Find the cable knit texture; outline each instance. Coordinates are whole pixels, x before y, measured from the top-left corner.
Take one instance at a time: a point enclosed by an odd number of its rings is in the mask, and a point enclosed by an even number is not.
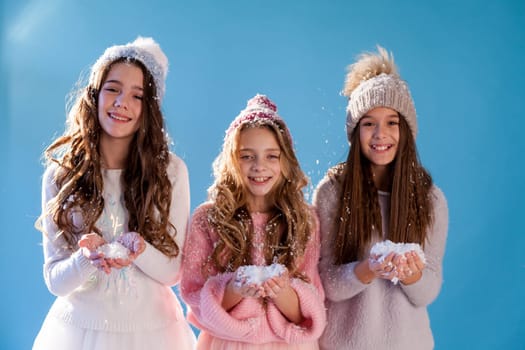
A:
[[[121,269],[113,269],[109,275],[96,269],[79,251],[73,252],[68,249],[63,238],[57,235],[57,227],[50,218],[46,217],[43,221],[45,232],[43,236],[44,256],[45,260],[43,268],[45,282],[48,288],[57,298],[52,306],[42,329],[53,332],[60,332],[46,325],[47,320],[57,319],[71,326],[83,329],[105,332],[119,332],[123,333],[147,331],[167,327],[179,321],[185,324],[182,308],[172,288],[180,279],[181,254],[175,258],[170,258],[148,243],[144,252],[128,267]],[[97,223],[106,241],[111,242],[122,233],[128,231],[128,215],[124,204],[121,177],[122,170],[103,170],[105,208]],[[187,168],[183,161],[172,154],[167,172],[173,186],[170,219],[176,229],[175,239],[181,250],[184,244],[189,216],[189,186]],[[44,174],[42,199],[44,207],[59,192],[53,179],[57,166],[50,166]],[[81,214],[76,212],[73,219],[75,225],[82,226]],[[40,338],[50,337],[41,333]]]
[[[293,278],[291,284],[298,296],[302,313],[305,320],[300,326],[289,322],[271,301],[265,307],[259,298],[245,298],[228,312],[222,308],[222,300],[227,285],[234,273],[218,273],[215,269],[208,278],[203,273],[202,267],[209,257],[218,238],[208,221],[208,213],[213,204],[205,203],[195,210],[191,223],[189,237],[184,252],[184,265],[181,286],[181,295],[189,307],[188,320],[202,330],[199,341],[202,348],[202,338],[213,338],[225,348],[235,345],[236,349],[258,348],[255,344],[275,343],[274,348],[288,348],[289,344],[299,344],[296,349],[316,349],[318,338],[325,327],[326,319],[324,304],[324,294],[318,272],[319,246],[318,221],[315,222],[315,234],[307,245],[300,269],[310,278],[311,283],[307,283],[299,279]],[[262,250],[257,248],[264,234],[264,228],[269,218],[266,214],[252,214],[255,235],[252,253],[253,265],[264,265]]]
[[[434,345],[427,308],[439,294],[442,282],[442,259],[444,254],[448,225],[448,210],[446,200],[441,190],[435,186],[431,192],[434,209],[434,223],[427,235],[424,251],[427,262],[421,279],[412,285],[394,284],[387,280],[376,279],[369,284],[362,284],[354,273],[355,262],[334,266],[332,252],[336,234],[337,208],[341,184],[332,177],[326,176],[319,184],[314,194],[314,204],[318,211],[321,228],[321,255],[319,268],[327,298],[326,303],[328,314],[328,325],[320,340],[321,349],[332,350],[348,350],[352,349],[367,350],[387,349],[392,350],[417,350],[432,349]],[[384,224],[388,222],[390,193],[379,192],[379,200]]]

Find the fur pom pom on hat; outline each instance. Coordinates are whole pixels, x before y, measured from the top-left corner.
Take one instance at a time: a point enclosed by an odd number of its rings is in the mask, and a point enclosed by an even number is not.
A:
[[[346,124],[347,132],[347,136],[349,140],[353,131],[360,120],[367,112],[377,107],[385,107],[390,108],[398,112],[407,122],[415,140],[417,133],[417,124],[415,107],[407,84],[399,77],[392,55],[389,55],[385,49],[378,45],[378,54],[366,53],[360,56],[357,62],[349,66],[349,71],[346,78],[343,94],[349,98],[348,104],[346,109],[347,115]]]
[[[249,124],[255,126],[259,126],[267,124],[277,124],[274,122],[278,122],[285,126],[285,122],[277,113],[277,105],[265,95],[257,94],[254,97],[247,101],[247,105],[232,122],[226,132],[225,139],[235,130],[245,124]],[[287,135],[291,143],[292,143],[291,135],[289,133],[287,128],[286,131]]]
[[[168,70],[168,59],[158,44],[152,38],[139,36],[136,40],[125,45],[115,45],[108,48],[105,51],[97,60],[91,68],[90,83],[94,83],[98,75],[102,66],[119,58],[126,58],[138,60],[144,65],[153,76],[157,91],[157,99],[161,101],[165,92],[165,82]]]

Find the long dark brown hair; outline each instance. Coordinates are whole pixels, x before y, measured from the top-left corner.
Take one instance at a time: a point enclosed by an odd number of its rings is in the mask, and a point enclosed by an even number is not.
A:
[[[365,252],[374,235],[383,236],[381,213],[378,198],[378,190],[375,186],[373,181],[370,161],[362,154],[359,138],[359,132],[360,124],[358,124],[351,135],[351,144],[346,162],[331,168],[328,174],[341,184],[342,190],[340,194],[338,212],[340,218],[336,225],[336,239],[333,249],[336,264],[342,264],[361,259],[367,256]],[[396,157],[390,165],[389,175],[391,184],[389,230],[385,238],[395,242],[412,242],[424,245],[427,231],[432,222],[432,206],[430,194],[433,183],[430,174],[420,163],[414,139],[405,118],[400,116],[399,120],[400,136]]]
[[[253,233],[253,226],[247,208],[246,190],[240,175],[240,167],[238,162],[240,133],[245,129],[252,127],[266,128],[274,134],[281,150],[281,166],[282,176],[280,181],[275,186],[271,195],[274,206],[274,212],[266,227],[264,253],[267,265],[276,262],[282,264],[288,268],[290,275],[305,278],[297,270],[298,264],[304,254],[306,245],[313,234],[314,226],[309,207],[305,200],[302,190],[307,185],[308,180],[300,168],[299,163],[294,152],[288,130],[284,122],[277,120],[269,122],[263,120],[253,124],[244,124],[233,131],[231,135],[226,139],[221,153],[214,162],[215,180],[209,191],[210,197],[214,204],[209,213],[209,221],[216,231],[219,238],[211,256],[212,264],[220,271],[235,271],[239,266],[251,264],[251,237]]]
[[[70,249],[78,249],[77,242],[81,234],[92,232],[101,233],[95,224],[104,209],[103,184],[99,144],[101,131],[97,111],[99,92],[113,64],[124,62],[136,65],[142,70],[144,78],[144,89],[142,111],[139,128],[131,142],[126,165],[122,175],[125,206],[129,213],[129,230],[139,232],[144,239],[168,256],[173,257],[178,255],[180,249],[169,233],[176,229],[169,220],[172,187],[167,171],[170,159],[167,135],[165,131],[164,120],[158,101],[155,97],[157,93],[153,77],[141,62],[130,58],[119,58],[102,66],[93,81],[73,95],[74,103],[69,110],[65,133],[56,139],[45,151],[44,156],[48,163],[56,163],[55,181],[59,190],[57,195],[48,205],[47,215],[56,223],[60,234],[66,241]],[[81,211],[83,227],[75,227],[72,218],[75,211]]]

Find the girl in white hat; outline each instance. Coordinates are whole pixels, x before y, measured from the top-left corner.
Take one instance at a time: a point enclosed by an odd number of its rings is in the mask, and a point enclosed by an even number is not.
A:
[[[109,47],[92,67],[88,84],[79,90],[68,115],[66,131],[46,149],[47,168],[43,176],[42,199],[42,214],[37,224],[43,234],[44,262],[44,278],[49,291],[57,296],[34,343],[33,349],[75,350],[156,349],[193,349],[195,339],[172,288],[179,281],[182,250],[189,216],[189,188],[187,167],[182,160],[170,152],[160,103],[164,94],[168,60],[154,39],[140,37],[132,43]]]

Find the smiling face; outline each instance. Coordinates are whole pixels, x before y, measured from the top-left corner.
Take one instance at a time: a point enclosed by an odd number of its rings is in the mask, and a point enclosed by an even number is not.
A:
[[[281,156],[281,150],[274,133],[267,128],[263,127],[255,127],[242,130],[240,134],[238,153],[238,162],[244,187],[247,191],[247,199],[249,211],[254,211],[265,212],[271,209],[270,197],[272,190],[282,177],[280,160]]]
[[[144,78],[142,70],[134,64],[121,62],[113,65],[107,75],[107,76],[100,89],[98,101],[98,118],[102,129],[101,142],[105,144],[116,141],[129,143],[140,126],[140,119],[142,111],[143,97],[144,92],[143,85]]]
[[[366,158],[370,161],[374,173],[383,172],[387,167],[396,157],[400,137],[399,126],[399,115],[396,111],[389,108],[379,107],[371,110],[362,117],[359,123],[359,136],[361,151]]]

